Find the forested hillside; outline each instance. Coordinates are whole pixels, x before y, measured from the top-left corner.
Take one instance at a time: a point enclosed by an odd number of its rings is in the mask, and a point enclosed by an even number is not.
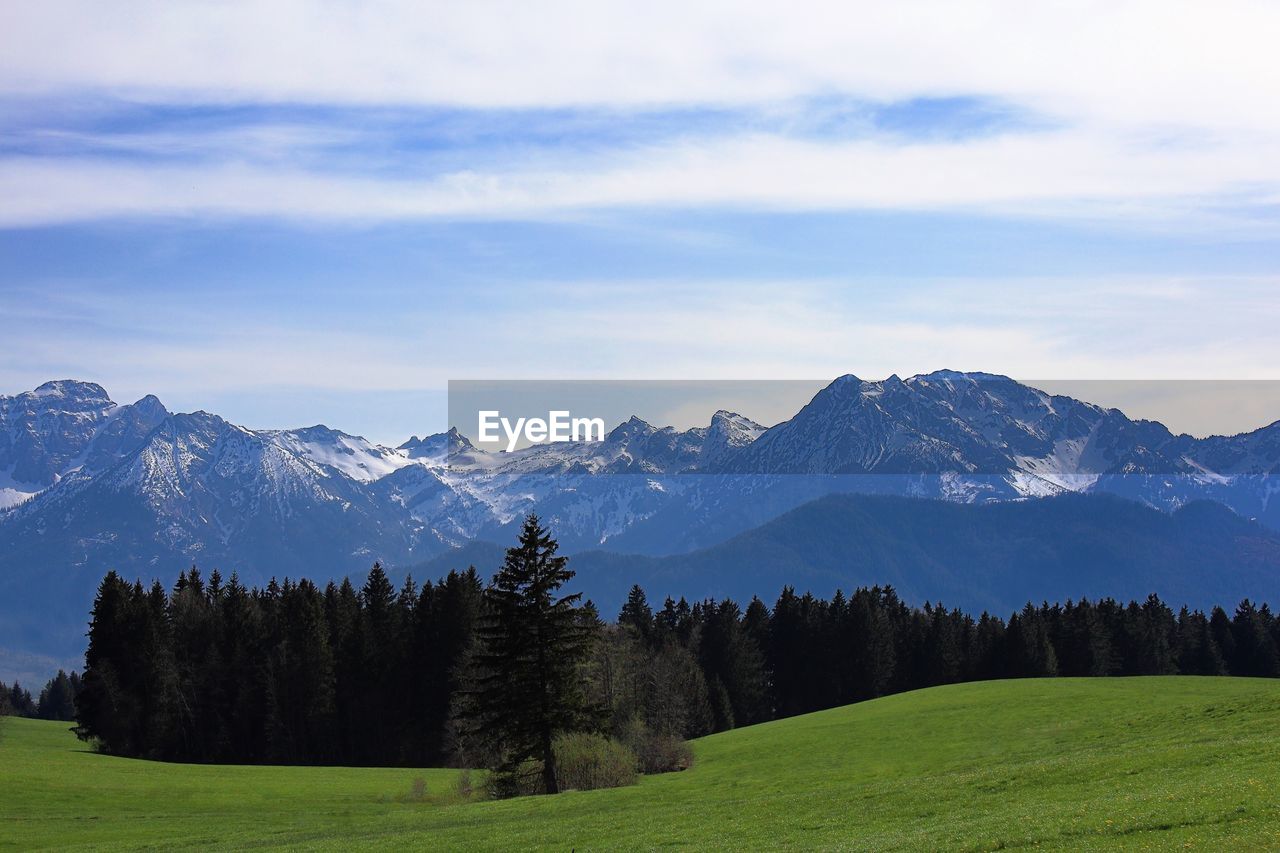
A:
[[[433,765],[458,759],[453,712],[484,608],[484,583],[474,570],[418,585],[409,579],[397,591],[377,565],[363,587],[288,580],[250,591],[233,578],[184,571],[173,590],[127,582],[112,572],[102,582],[95,602],[79,716],[83,731],[109,752],[184,761]],[[784,588],[772,607],[755,598],[744,607],[733,600],[667,601],[654,609],[636,586],[615,620],[605,620],[589,606],[583,614],[593,642],[581,684],[602,712],[600,728],[616,734],[637,723],[657,733],[686,738],[932,685],[1018,677],[1188,674],[1280,676],[1280,622],[1265,604],[1174,612],[1156,596],[1124,604],[1113,599],[1032,605],[1010,615],[970,614],[934,605],[910,606],[890,587],[861,588],[826,599]]]

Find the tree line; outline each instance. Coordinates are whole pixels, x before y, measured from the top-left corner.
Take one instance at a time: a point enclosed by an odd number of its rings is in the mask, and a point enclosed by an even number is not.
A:
[[[70,721],[75,720],[75,698],[80,688],[81,679],[78,673],[74,672],[69,675],[61,669],[43,687],[36,698],[16,681],[10,686],[0,681],[0,716],[8,715],[49,720]]]
[[[826,599],[784,588],[772,607],[755,598],[744,609],[732,600],[667,600],[655,609],[637,585],[614,621],[603,620],[591,604],[559,590],[573,576],[549,535],[532,516],[502,568],[487,585],[472,568],[419,586],[409,578],[397,590],[377,564],[363,585],[284,580],[256,590],[191,568],[168,590],[107,573],[94,600],[83,684],[75,700],[80,734],[110,753],[181,761],[429,766],[451,763],[540,776],[542,790],[556,790],[552,737],[567,731],[596,731],[631,745],[646,766],[661,770],[682,760],[674,746],[686,738],[928,686],[997,678],[1176,674],[1280,676],[1280,623],[1267,606],[1242,601],[1230,616],[1224,609],[1174,611],[1154,595],[1140,603],[1107,599],[1026,606],[1006,619],[984,613],[977,617],[937,604],[911,607],[890,587],[861,588]]]

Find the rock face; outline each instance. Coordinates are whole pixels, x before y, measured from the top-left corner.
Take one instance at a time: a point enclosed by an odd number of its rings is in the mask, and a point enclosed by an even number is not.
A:
[[[45,383],[34,390],[11,397],[0,396],[0,510],[14,505],[74,474],[87,475],[101,471],[137,447],[168,413],[155,397],[148,396],[131,405],[117,406],[102,387],[94,383],[62,380]]]
[[[716,545],[826,494],[861,493],[938,498],[960,503],[983,503],[1067,494],[1109,492],[1169,512],[1197,500],[1210,500],[1280,530],[1280,423],[1244,435],[1203,439],[1174,435],[1160,423],[1132,420],[1116,410],[1046,393],[997,375],[942,372],[872,382],[845,375],[822,390],[791,419],[768,429],[732,412],[715,412],[708,426],[682,431],[631,418],[594,443],[540,445],[505,454],[480,451],[455,430],[387,448],[324,426],[284,431],[252,431],[207,413],[171,414],[153,397],[118,406],[98,384],[61,380],[0,402],[0,647],[26,642],[44,611],[62,611],[50,630],[77,643],[93,588],[106,568],[167,579],[184,564],[237,571],[248,584],[285,576],[327,577],[362,571],[376,559],[402,566],[427,560],[472,540],[507,541],[522,514],[535,509],[550,523],[568,554],[593,549],[670,556]]]

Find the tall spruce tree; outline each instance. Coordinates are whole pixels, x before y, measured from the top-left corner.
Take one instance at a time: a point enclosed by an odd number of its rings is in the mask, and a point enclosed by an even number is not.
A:
[[[72,680],[65,671],[60,669],[54,678],[49,681],[41,692],[38,700],[37,711],[39,718],[47,720],[70,721],[75,717],[74,696],[75,691]]]
[[[562,585],[574,576],[565,557],[557,556],[558,545],[533,513],[526,517],[517,546],[507,550],[504,564],[484,593],[485,613],[477,632],[479,645],[472,659],[471,709],[467,712],[475,732],[495,740],[499,788],[517,781],[523,765],[530,760],[540,761],[543,789],[548,793],[559,792],[552,741],[558,733],[594,726],[595,720],[584,691],[583,672],[590,650],[590,637],[580,603],[581,594],[559,595]]]
[[[718,603],[709,599],[696,608],[702,620],[698,651],[700,662],[706,674],[717,731],[761,722],[769,718],[766,666],[762,652],[743,628],[739,605],[727,599]]]
[[[453,570],[437,584],[423,584],[414,612],[415,624],[411,657],[416,673],[409,685],[414,708],[413,717],[422,733],[418,743],[419,754],[409,756],[426,767],[444,760],[448,748],[447,737],[451,702],[458,693],[464,676],[465,661],[473,641],[482,606],[483,584],[475,568],[471,567],[464,574]]]
[[[651,634],[653,622],[653,615],[644,591],[638,584],[632,586],[626,601],[621,610],[617,620],[620,625],[628,625],[634,628],[641,637],[647,640]]]
[[[96,739],[104,752],[128,755],[141,755],[141,745],[135,737],[141,712],[136,686],[138,670],[147,662],[141,660],[135,640],[137,611],[132,605],[130,586],[114,571],[109,571],[99,586],[91,614],[83,689],[76,698],[78,734],[84,740]]]
[[[9,688],[3,705],[3,713],[21,717],[32,717],[37,715],[37,707],[31,696],[30,692],[21,687],[19,683],[15,681],[11,688]]]

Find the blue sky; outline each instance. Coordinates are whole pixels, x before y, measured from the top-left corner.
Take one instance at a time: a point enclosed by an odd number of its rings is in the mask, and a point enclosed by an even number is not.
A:
[[[67,376],[98,380],[121,401],[156,392],[173,409],[207,408],[255,428],[326,422],[388,442],[442,427],[448,378],[800,378],[971,369],[1042,378],[1277,378],[1275,329],[1280,318],[1280,114],[1280,73],[1271,57],[1280,22],[1276,9],[1250,4],[1106,3],[1088,13],[994,2],[905,4],[900,10],[832,4],[738,11],[716,4],[546,6],[297,3],[262,6],[50,3],[16,11],[0,38],[0,394]]]

